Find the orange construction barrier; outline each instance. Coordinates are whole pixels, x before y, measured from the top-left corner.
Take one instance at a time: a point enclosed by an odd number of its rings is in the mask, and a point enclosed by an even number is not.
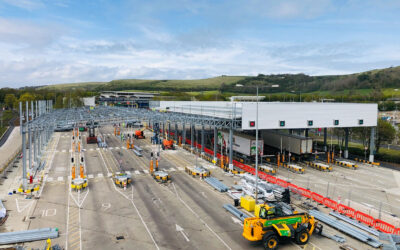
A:
[[[75,180],[75,166],[72,166],[71,175],[73,180],[74,178]]]
[[[80,165],[80,177],[83,178],[84,178],[84,169],[82,165]]]
[[[157,158],[156,163],[156,171],[158,171],[159,163]]]

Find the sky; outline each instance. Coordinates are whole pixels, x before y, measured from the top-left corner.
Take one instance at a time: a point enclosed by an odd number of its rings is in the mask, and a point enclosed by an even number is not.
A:
[[[145,79],[195,79],[226,75],[256,75],[260,74],[301,73],[312,75],[346,74],[400,65],[400,0],[164,0],[0,0],[0,87],[16,87],[62,83],[138,78]]]

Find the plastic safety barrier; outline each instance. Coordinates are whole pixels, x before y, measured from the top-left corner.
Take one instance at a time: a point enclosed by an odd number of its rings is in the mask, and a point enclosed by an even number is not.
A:
[[[386,233],[390,233],[392,234],[396,232],[396,228],[392,225],[379,219],[376,219],[374,222],[374,226],[376,229]],[[398,228],[397,230],[399,230]]]
[[[376,229],[386,233],[390,233],[400,235],[400,229],[386,222],[379,219],[376,219],[369,215],[356,210],[350,207],[343,204],[338,203],[332,199],[328,198],[304,188],[300,187],[288,182],[260,171],[258,174],[260,178],[265,180],[271,183],[279,185],[286,188],[288,187],[292,192],[300,194],[304,197],[312,199],[317,202],[351,218],[353,218],[363,223]],[[233,165],[241,169],[254,175],[255,173],[255,168],[235,160],[232,160]],[[210,155],[213,155],[213,151],[207,148],[204,148],[204,152]],[[201,145],[195,142],[193,144],[196,148],[201,148]],[[228,162],[229,158],[227,156],[223,156],[224,162]],[[191,140],[186,139],[186,144],[191,144]],[[221,158],[221,154],[217,153],[217,158],[220,159]]]
[[[358,211],[356,211],[355,215],[355,219],[369,226],[374,226],[375,219],[371,216],[362,212]]]
[[[336,211],[338,207],[338,203],[335,201],[328,198],[324,198],[323,202],[325,206],[326,206]]]
[[[288,185],[289,184],[285,181],[281,179],[277,178],[276,180],[276,184],[282,187],[285,187],[285,189]]]
[[[355,211],[356,213],[355,209],[352,208],[344,205],[343,204],[339,204],[338,207],[337,211],[342,214],[344,214],[349,217],[354,218],[355,216]]]
[[[317,193],[313,192],[311,194],[311,198],[315,201],[321,204],[323,204],[324,199],[325,197]]]

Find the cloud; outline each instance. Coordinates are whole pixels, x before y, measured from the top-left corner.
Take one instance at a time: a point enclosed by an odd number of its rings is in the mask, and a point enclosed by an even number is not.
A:
[[[1,0],[0,2],[2,2],[15,7],[21,8],[26,10],[31,11],[41,8],[42,8],[45,6],[43,2],[40,0]]]
[[[0,17],[0,43],[5,43],[22,46],[33,48],[34,47],[40,47],[45,46],[54,41],[61,34],[62,30],[58,27],[50,25],[37,25],[28,20],[14,19],[6,19]]]
[[[0,18],[0,87],[88,81],[106,81],[123,78],[168,79],[187,79],[211,77],[221,75],[251,75],[275,73],[304,73],[313,75],[349,73],[400,64],[400,47],[398,43],[398,35],[392,32],[388,35],[380,30],[370,29],[361,34],[353,26],[346,27],[353,19],[356,26],[371,25],[384,26],[386,19],[368,18],[361,19],[349,10],[340,13],[339,6],[327,0],[288,0],[284,1],[268,0],[246,0],[209,2],[205,0],[180,0],[168,2],[162,0],[148,1],[128,1],[123,7],[116,5],[114,9],[92,9],[97,14],[81,17],[73,11],[72,16],[68,11],[69,2],[61,0],[56,2],[42,0],[45,10],[50,4],[61,3],[63,12],[52,12],[36,19]],[[359,8],[356,1],[344,1],[344,5]],[[381,32],[382,38],[369,35]],[[120,10],[118,18],[110,14]],[[342,14],[339,19],[330,12]],[[335,30],[339,25],[343,30]],[[382,43],[383,38],[391,38]],[[355,35],[346,35],[354,31]]]

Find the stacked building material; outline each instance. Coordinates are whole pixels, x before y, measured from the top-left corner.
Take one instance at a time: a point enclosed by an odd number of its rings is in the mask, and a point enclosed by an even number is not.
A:
[[[373,237],[347,224],[339,222],[339,221],[332,217],[321,212],[315,210],[311,210],[308,212],[318,220],[326,224],[331,227],[335,228],[340,231],[351,236],[356,239],[365,243],[373,247],[378,248],[383,245],[382,244],[382,243]]]
[[[206,182],[217,190],[221,192],[226,192],[228,191],[228,187],[217,179],[213,177],[207,177],[209,178],[205,178],[205,180]]]
[[[0,244],[12,244],[24,242],[28,242],[42,240],[57,238],[59,236],[58,229],[54,228],[43,228],[41,229],[37,229],[22,231],[10,232],[4,233],[0,233]]]
[[[242,212],[238,209],[233,206],[234,205],[229,204],[225,204],[224,206],[223,204],[223,209],[224,208],[229,212],[235,216],[242,221],[244,221],[244,219],[250,217],[250,216]]]

